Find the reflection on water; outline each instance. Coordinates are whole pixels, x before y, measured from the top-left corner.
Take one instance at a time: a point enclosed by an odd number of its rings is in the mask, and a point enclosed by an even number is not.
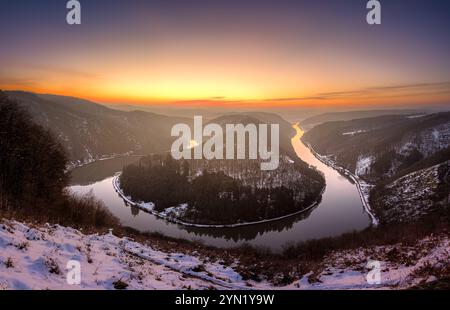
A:
[[[319,205],[306,213],[279,221],[250,226],[233,228],[193,228],[167,222],[131,206],[127,206],[114,190],[112,184],[112,175],[121,169],[123,165],[137,160],[139,158],[114,159],[95,163],[73,170],[73,176],[71,190],[77,193],[83,194],[91,191],[98,199],[102,200],[111,212],[120,219],[123,224],[141,231],[158,232],[171,237],[200,241],[205,244],[221,247],[231,247],[246,243],[254,246],[269,248],[276,252],[281,251],[284,245],[312,239],[335,236],[351,231],[363,229],[371,224],[369,218],[364,211],[356,188],[349,180],[342,176],[335,170],[320,162],[300,140],[304,132],[296,125],[297,134],[292,140],[295,151],[302,160],[315,167],[324,173],[327,185]]]
[[[71,171],[71,185],[87,185],[95,183],[101,181],[122,170],[123,167],[130,164],[138,161],[143,156],[122,156],[114,158],[91,163],[79,168],[77,168]]]

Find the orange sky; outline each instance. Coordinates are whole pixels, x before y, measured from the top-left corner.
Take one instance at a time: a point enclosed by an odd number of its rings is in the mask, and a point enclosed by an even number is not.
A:
[[[192,7],[186,6],[180,2],[172,5],[157,1],[157,6],[139,2],[136,6],[122,7],[124,3],[112,1],[111,11],[102,11],[100,6],[86,4],[88,15],[81,26],[74,28],[61,24],[59,10],[42,10],[39,6],[14,10],[14,3],[1,23],[28,17],[27,21],[14,28],[1,26],[0,34],[7,37],[9,44],[0,47],[0,88],[10,90],[22,90],[80,97],[104,103],[155,104],[167,104],[244,107],[249,106],[303,106],[435,104],[450,104],[450,67],[448,59],[448,42],[443,41],[440,24],[414,22],[403,18],[388,20],[376,29],[365,24],[364,11],[360,12],[348,4],[348,8],[342,8],[341,1],[331,2],[328,11],[310,1],[306,7],[299,7],[297,2],[288,2],[278,5],[273,2],[260,2],[260,8],[240,3]],[[439,20],[439,9],[434,15],[425,17]],[[422,14],[418,6],[412,14]],[[401,9],[394,6],[385,9],[397,10]],[[417,35],[410,35],[415,28]]]
[[[338,61],[325,55],[307,55],[303,58],[289,59],[287,55],[280,57],[277,48],[268,49],[258,46],[244,48],[255,57],[243,55],[236,51],[227,51],[219,45],[208,49],[194,48],[182,55],[173,49],[151,57],[135,55],[144,52],[136,50],[133,58],[119,62],[120,54],[127,51],[116,50],[113,55],[103,56],[99,52],[86,55],[79,53],[75,62],[72,55],[55,55],[50,58],[57,65],[37,65],[32,62],[11,68],[15,78],[1,79],[3,89],[16,89],[80,97],[100,102],[140,104],[153,104],[176,103],[184,105],[204,105],[251,106],[256,104],[266,106],[321,105],[373,105],[387,103],[404,104],[408,103],[435,104],[450,102],[450,83],[429,78],[417,79],[411,78],[419,75],[412,70],[406,70],[383,63],[362,64],[343,54]],[[256,52],[261,48],[265,52]],[[66,62],[67,66],[58,65]],[[423,70],[422,77],[427,73]]]

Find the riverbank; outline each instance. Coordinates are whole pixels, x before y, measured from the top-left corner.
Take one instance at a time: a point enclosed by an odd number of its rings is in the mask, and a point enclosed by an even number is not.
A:
[[[121,154],[107,155],[102,156],[104,157],[94,159],[94,158],[89,159],[84,161],[85,162],[75,161],[69,162],[69,163],[66,168],[66,171],[70,171],[77,168],[81,168],[89,165],[98,162],[114,159],[124,157],[142,157],[143,155],[134,154],[134,153],[135,152],[131,151],[126,153]]]
[[[296,212],[283,216],[275,218],[252,222],[239,223],[226,225],[220,225],[198,224],[186,222],[176,218],[154,210],[154,203],[141,203],[134,201],[129,197],[125,195],[120,186],[120,173],[117,173],[113,178],[112,182],[114,189],[124,201],[131,205],[136,207],[157,217],[168,221],[174,223],[190,227],[203,228],[235,228],[240,227],[251,226],[279,221],[285,219],[296,216],[309,211],[316,207],[320,202],[320,201],[326,187],[324,187],[321,192],[318,199],[306,208]],[[180,208],[183,206],[179,206]]]
[[[340,173],[349,178],[354,182],[356,186],[362,203],[365,211],[369,216],[371,220],[372,225],[377,226],[380,224],[370,205],[369,200],[369,193],[372,186],[364,181],[354,174],[348,170],[338,165],[333,161],[326,157],[317,153],[309,143],[304,143],[309,149],[314,156],[320,161],[326,165],[331,167]]]

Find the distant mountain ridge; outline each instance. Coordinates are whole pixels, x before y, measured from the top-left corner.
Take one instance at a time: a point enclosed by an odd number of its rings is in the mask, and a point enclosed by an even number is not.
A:
[[[65,147],[73,165],[78,165],[102,158],[123,154],[134,153],[144,154],[169,150],[173,139],[170,135],[172,126],[177,123],[183,122],[185,123],[190,120],[178,117],[169,117],[152,113],[139,111],[125,112],[111,109],[87,100],[77,98],[52,95],[43,95],[25,92],[15,91],[5,93],[28,111],[36,122],[52,130]]]
[[[104,158],[120,155],[132,154],[146,155],[152,153],[160,153],[169,151],[176,137],[171,137],[171,129],[175,124],[182,123],[192,126],[193,119],[189,117],[168,116],[139,110],[131,111],[116,110],[84,99],[47,94],[38,94],[21,91],[6,91],[5,94],[25,108],[31,115],[36,122],[50,129],[56,135],[67,150],[72,166],[80,165]],[[262,123],[280,125],[280,145],[282,152],[294,158],[296,157],[290,141],[295,134],[291,124],[276,114],[261,112],[226,114],[210,120],[204,118],[204,125],[210,122],[221,124],[229,123],[233,124]]]
[[[423,110],[414,110],[400,109],[398,110],[366,110],[356,111],[334,112],[324,113],[312,116],[307,118],[301,122],[303,129],[308,130],[316,126],[327,122],[336,121],[346,121],[359,119],[366,118],[376,117],[386,115],[422,115],[427,113]]]
[[[290,123],[286,121],[281,117],[275,114],[263,112],[250,112],[252,113],[230,114],[226,114],[216,118],[211,121],[211,123],[219,124],[225,131],[225,124],[241,124],[245,125],[252,124],[278,124],[280,131],[280,153],[285,154],[293,158],[297,157],[294,150],[292,146],[291,140],[295,135],[295,131]],[[270,139],[270,126],[268,129],[268,136]]]

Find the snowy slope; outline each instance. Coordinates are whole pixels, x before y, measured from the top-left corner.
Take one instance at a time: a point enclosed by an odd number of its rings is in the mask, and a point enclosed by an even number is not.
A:
[[[300,276],[291,284],[281,287],[275,287],[266,281],[260,282],[246,281],[235,271],[238,261],[231,266],[226,266],[223,262],[210,260],[195,253],[188,254],[163,252],[125,238],[118,238],[111,234],[99,235],[85,235],[76,230],[55,225],[46,225],[39,227],[30,227],[18,222],[3,220],[0,224],[0,289],[118,289],[118,283],[128,289],[355,289],[406,288],[421,283],[432,281],[448,274],[450,267],[450,250],[448,237],[436,237],[423,239],[415,245],[407,247],[401,245],[364,248],[348,251],[340,251],[330,254],[319,264],[320,268]],[[366,275],[369,270],[366,268],[367,260],[380,260],[382,268],[382,283],[376,286],[367,283]],[[72,286],[67,284],[65,267],[69,260],[78,260],[81,265],[81,285]]]
[[[85,235],[74,229],[48,225],[37,228],[31,228],[17,222],[4,221],[0,226],[0,288],[7,289],[114,289],[114,284],[119,280],[128,285],[128,289],[180,289],[241,288],[245,288],[245,283],[241,281],[241,277],[230,268],[217,264],[202,263],[198,258],[175,253],[163,253],[137,243],[125,238],[118,238],[110,234],[102,235]],[[81,265],[81,278],[82,282],[80,286],[71,286],[67,284],[65,267],[69,260],[79,261]]]
[[[306,133],[303,139],[312,145],[314,149],[322,155],[333,156],[338,165],[352,172],[370,183],[376,183],[383,179],[392,177],[418,163],[447,150],[450,146],[450,112],[425,115],[420,117],[388,116],[354,120],[343,122],[331,122],[318,126]]]
[[[425,215],[445,207],[449,207],[449,186],[444,179],[445,174],[449,174],[449,162],[438,165],[408,174],[381,188],[377,188],[373,195],[372,203],[376,210],[377,214],[383,222],[405,222],[415,220]]]
[[[398,245],[383,246],[336,252],[325,258],[326,269],[317,276],[311,273],[302,278],[298,286],[301,289],[403,289],[425,283],[429,283],[448,276],[450,265],[450,243],[448,237],[430,237],[422,240],[413,246]],[[380,261],[380,284],[368,285],[366,277],[371,269],[367,262]]]

